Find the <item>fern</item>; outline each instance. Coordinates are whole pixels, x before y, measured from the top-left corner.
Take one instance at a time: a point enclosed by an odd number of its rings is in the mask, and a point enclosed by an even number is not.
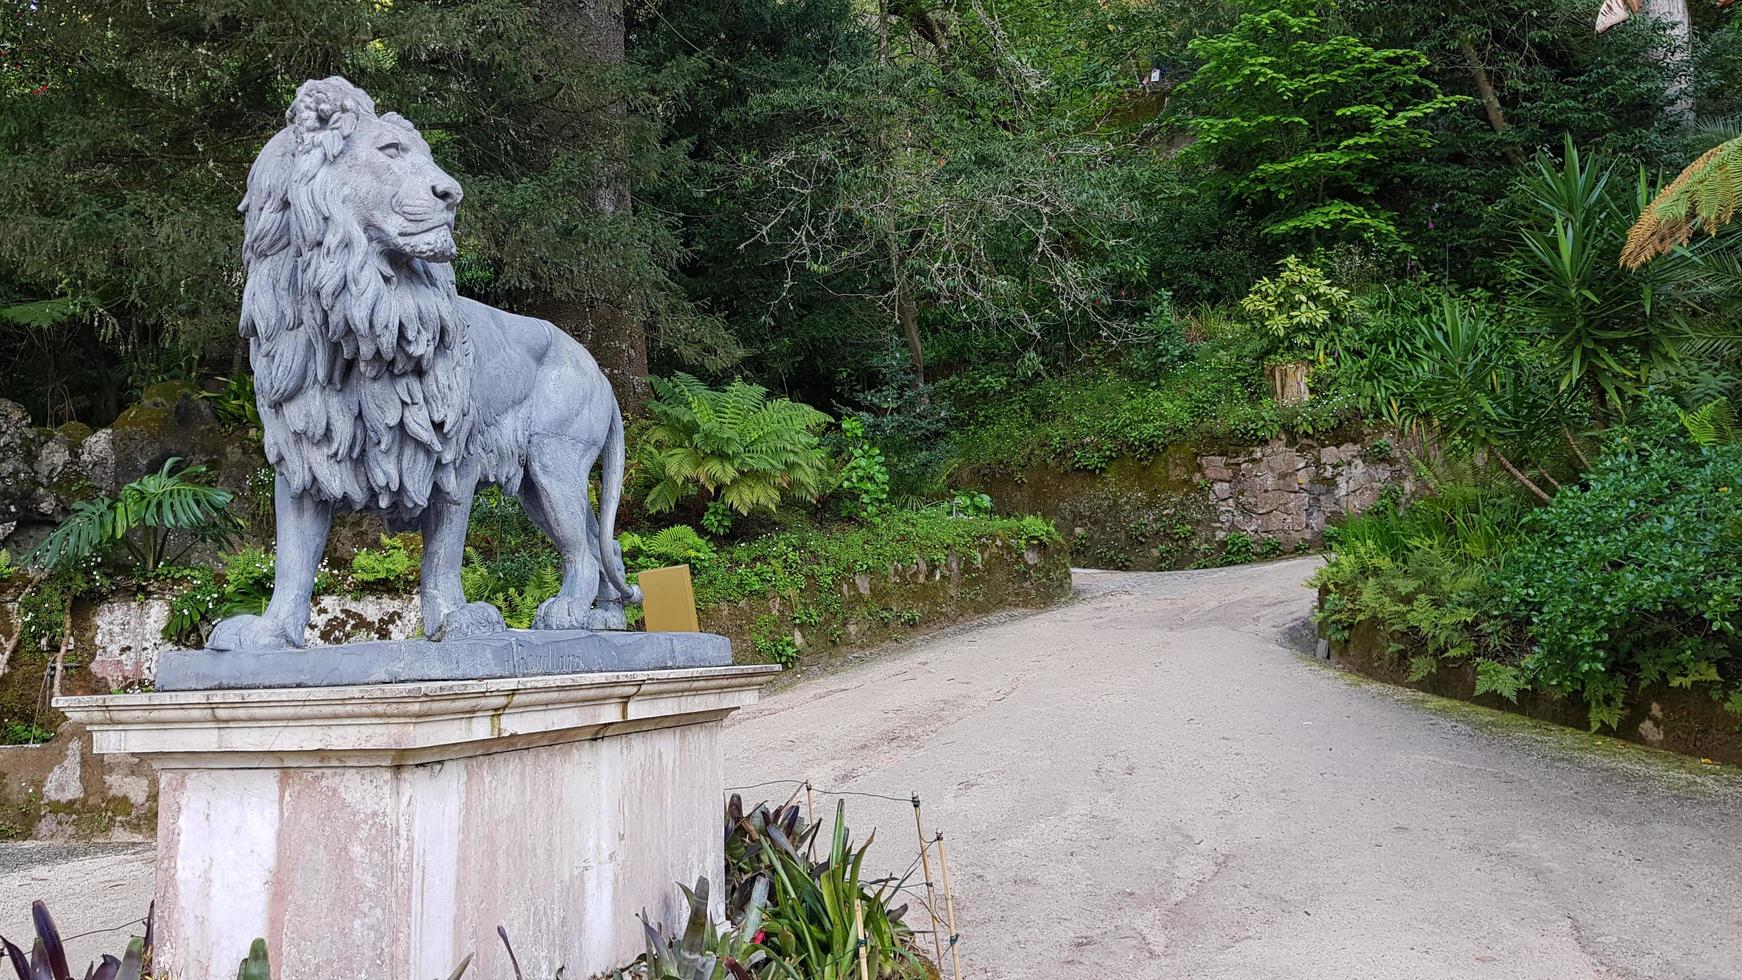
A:
[[[1495,693],[1510,702],[1516,703],[1519,692],[1527,685],[1523,672],[1519,668],[1483,658],[1476,663],[1476,680],[1474,694],[1478,696],[1489,693]]]
[[[1689,242],[1696,228],[1715,235],[1719,227],[1731,221],[1742,206],[1742,137],[1734,137],[1714,147],[1693,162],[1646,206],[1629,232],[1626,246],[1621,255],[1622,265],[1636,269],[1653,259]]]
[[[671,377],[651,379],[657,397],[648,405],[656,424],[645,434],[636,451],[641,467],[655,478],[645,503],[652,512],[668,512],[687,500],[715,501],[739,514],[773,510],[788,498],[814,499],[822,490],[830,469],[816,432],[832,420],[823,411],[783,398],[770,398],[767,389],[738,380],[718,390],[685,373]]]
[[[1734,410],[1727,398],[1720,397],[1707,402],[1692,412],[1678,410],[1680,421],[1693,441],[1704,448],[1737,442],[1740,434],[1737,425]]]
[[[637,571],[674,564],[704,565],[716,556],[715,547],[688,525],[675,525],[662,529],[649,537],[627,532],[619,536],[619,542],[625,559],[631,569]]]

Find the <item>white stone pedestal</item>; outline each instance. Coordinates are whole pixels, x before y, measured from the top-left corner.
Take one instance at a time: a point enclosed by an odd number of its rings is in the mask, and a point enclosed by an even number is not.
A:
[[[469,953],[478,954],[468,978],[513,976],[494,930],[505,925],[528,977],[587,977],[631,961],[644,947],[636,912],[670,924],[685,908],[674,883],[722,876],[723,773],[719,740],[723,717],[752,701],[772,668],[750,666],[347,687],[170,693],[64,698],[57,706],[92,731],[97,752],[127,752],[149,758],[160,773],[157,882],[158,964],[181,980],[229,980],[254,937],[266,938],[276,980],[331,980],[338,977],[440,980]]]

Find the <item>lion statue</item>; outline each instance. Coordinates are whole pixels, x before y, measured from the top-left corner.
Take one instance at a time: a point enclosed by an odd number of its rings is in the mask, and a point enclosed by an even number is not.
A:
[[[457,295],[453,267],[459,184],[432,161],[430,147],[411,123],[396,114],[377,115],[371,97],[341,77],[303,83],[286,114],[287,125],[268,142],[252,167],[243,201],[245,283],[239,329],[248,340],[267,459],[276,469],[277,556],[273,594],[263,615],[230,617],[215,628],[208,649],[272,649],[303,646],[314,581],[335,512],[380,512],[393,529],[421,529],[424,541],[421,596],[424,631],[434,641],[501,631],[505,623],[495,606],[466,600],[460,580],[470,507],[479,485],[495,485],[514,495],[563,556],[562,590],[538,609],[534,629],[623,629],[623,604],[641,598],[627,580],[613,534],[625,462],[623,423],[612,389],[588,350],[547,321],[516,315]],[[589,500],[589,478],[596,462],[603,467],[598,514]]]

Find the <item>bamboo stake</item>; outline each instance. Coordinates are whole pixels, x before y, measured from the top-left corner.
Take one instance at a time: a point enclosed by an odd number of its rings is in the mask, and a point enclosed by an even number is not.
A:
[[[858,950],[860,980],[870,980],[868,965],[867,943],[864,926],[862,896],[855,896],[855,928]]]
[[[943,962],[939,920],[936,912],[937,900],[929,859],[929,848],[922,824],[920,800],[916,792],[911,796],[920,846],[920,854],[924,876],[927,910],[932,926],[931,931],[934,944],[935,961],[937,968],[941,973]]]
[[[807,824],[814,823],[812,784],[807,780],[804,786],[806,797],[806,818]]]
[[[945,894],[946,909],[949,921],[950,937],[949,941],[953,967],[954,980],[961,980],[961,971],[959,959],[958,938],[953,902],[953,892],[951,888],[943,833],[939,833],[936,838],[939,854],[942,883]]]

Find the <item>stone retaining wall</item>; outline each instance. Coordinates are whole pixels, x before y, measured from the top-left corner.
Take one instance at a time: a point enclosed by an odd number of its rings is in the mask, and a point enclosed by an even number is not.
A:
[[[1229,549],[1228,537],[1240,534],[1258,555],[1299,550],[1321,544],[1326,525],[1335,518],[1367,509],[1389,492],[1407,499],[1416,489],[1415,473],[1406,452],[1419,452],[1419,446],[1386,432],[1329,438],[1282,437],[1261,445],[1229,448],[1175,447],[1152,460],[1118,459],[1099,472],[1034,467],[1013,475],[963,473],[958,482],[987,490],[1001,513],[1036,513],[1052,519],[1071,544],[1074,560],[1085,567],[1143,570],[1177,569],[1214,562]]]
[[[1426,678],[1410,681],[1409,657],[1393,650],[1393,637],[1371,621],[1358,624],[1347,642],[1329,642],[1331,661],[1341,668],[1373,679],[1577,729],[1589,730],[1589,708],[1581,701],[1544,692],[1522,691],[1514,702],[1494,694],[1475,695],[1476,673],[1473,664],[1444,664]],[[1691,689],[1654,685],[1643,690],[1632,690],[1620,726],[1603,734],[1650,747],[1742,766],[1742,717],[1727,711],[1708,689]]]

